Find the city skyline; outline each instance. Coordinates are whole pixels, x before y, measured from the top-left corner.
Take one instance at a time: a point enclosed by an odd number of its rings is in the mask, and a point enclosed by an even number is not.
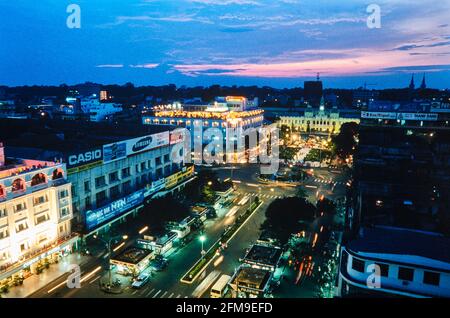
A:
[[[326,88],[357,88],[367,84],[376,89],[407,87],[414,72],[417,85],[426,73],[428,88],[446,89],[450,80],[450,27],[447,21],[450,6],[449,2],[433,3],[429,1],[378,1],[381,17],[381,28],[367,27],[367,8],[371,1],[349,1],[344,4],[337,1],[306,1],[286,0],[274,1],[252,0],[188,0],[178,1],[140,0],[115,2],[99,1],[76,1],[80,8],[80,28],[68,28],[66,21],[71,14],[67,9],[71,2],[54,3],[49,0],[35,4],[24,1],[0,4],[0,14],[3,24],[0,34],[3,43],[0,84],[9,86],[74,84],[89,81],[105,84],[133,82],[137,85],[161,85],[173,83],[178,86],[239,85],[265,85],[279,88],[301,86],[302,81],[314,79],[319,72]]]

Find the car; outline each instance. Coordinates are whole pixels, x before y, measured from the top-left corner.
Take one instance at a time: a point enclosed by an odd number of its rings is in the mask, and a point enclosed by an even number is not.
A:
[[[162,271],[167,267],[168,263],[167,259],[166,259],[162,257],[161,257],[153,259],[150,263],[150,267],[154,270],[157,271]]]

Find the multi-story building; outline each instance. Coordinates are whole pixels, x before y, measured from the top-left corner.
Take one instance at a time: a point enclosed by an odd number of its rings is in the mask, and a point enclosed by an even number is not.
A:
[[[313,108],[310,104],[302,113],[298,109],[295,114],[291,114],[287,113],[280,116],[276,124],[280,127],[284,125],[289,126],[292,130],[309,133],[316,133],[335,134],[339,133],[341,126],[345,123],[354,122],[359,123],[360,119],[360,112],[356,111],[348,112],[340,111],[336,106],[331,109],[326,109],[323,97],[318,108]]]
[[[193,175],[193,170],[184,166],[182,148],[179,143],[183,141],[174,137],[167,126],[110,125],[103,123],[48,122],[46,131],[38,122],[4,122],[9,129],[27,124],[26,137],[10,139],[11,151],[17,154],[24,153],[32,153],[35,158],[59,158],[67,164],[67,177],[72,185],[72,198],[74,221],[77,230],[89,234],[107,227],[111,224],[124,218],[131,214],[135,216],[142,206],[145,198],[157,191],[162,191],[179,186]]]
[[[401,103],[378,102],[370,105],[368,110],[361,113],[361,119],[358,150],[354,157],[354,177],[348,200],[347,222],[348,232],[342,248],[339,292],[344,295],[383,293],[407,296],[449,296],[450,242],[450,114],[444,104],[425,102]],[[367,265],[374,262],[381,266],[381,288],[376,288],[364,283],[367,275]]]
[[[185,105],[178,104],[154,107],[150,113],[143,115],[143,123],[149,125],[171,125],[186,128],[191,132],[191,143],[193,151],[192,156],[195,162],[201,162],[203,147],[213,141],[204,133],[210,128],[215,128],[220,129],[222,135],[221,140],[224,149],[228,140],[236,140],[244,135],[246,130],[252,128],[257,129],[262,127],[264,118],[264,111],[255,107],[257,100],[249,101],[243,97],[222,97],[212,104],[204,105]],[[229,163],[247,162],[249,159],[257,156],[259,151],[258,145],[251,147],[247,141],[246,144],[224,160]],[[200,151],[197,151],[195,145],[197,141],[201,146]],[[220,137],[214,135],[215,139]],[[225,155],[226,150],[222,149]]]
[[[44,259],[55,260],[62,254],[72,251],[77,240],[76,236],[72,235],[71,226],[72,212],[70,184],[67,179],[66,164],[59,162],[22,159],[5,157],[3,147],[0,142],[0,283],[14,275],[22,275],[24,270],[34,273],[38,262]]]

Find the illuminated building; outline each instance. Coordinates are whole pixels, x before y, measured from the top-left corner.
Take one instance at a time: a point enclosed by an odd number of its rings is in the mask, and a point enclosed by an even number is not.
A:
[[[35,273],[43,261],[53,263],[62,255],[72,250],[78,238],[71,234],[71,225],[72,213],[70,184],[67,179],[66,165],[60,162],[5,158],[3,151],[3,146],[0,142],[0,283],[13,276],[22,276],[27,272]]]
[[[358,149],[354,157],[353,180],[347,196],[347,234],[342,246],[338,289],[341,296],[369,296],[450,297],[450,178],[450,115],[448,104],[428,101],[414,102],[397,102],[379,101],[370,104],[368,110],[361,112]],[[379,286],[374,285],[374,264],[379,266]]]
[[[301,132],[311,133],[318,132],[316,133],[338,134],[342,125],[349,122],[354,122],[359,123],[360,119],[359,112],[350,114],[344,116],[336,106],[331,109],[326,109],[324,103],[324,99],[322,98],[320,105],[318,109],[314,108],[310,105],[305,109],[303,114],[289,115],[290,114],[280,115],[277,123],[279,127],[284,125],[288,126],[293,130]]]
[[[89,235],[108,228],[112,224],[122,220],[129,216],[135,216],[142,209],[144,199],[160,191],[165,193],[182,186],[193,174],[193,167],[184,166],[182,150],[175,149],[182,140],[166,126],[122,125],[113,125],[102,123],[59,122],[55,121],[46,123],[48,131],[44,131],[37,121],[8,121],[0,122],[0,136],[3,129],[16,129],[27,126],[26,137],[12,140],[10,149],[17,155],[24,153],[33,153],[36,158],[61,158],[67,167],[67,177],[72,186],[73,225],[79,230]],[[61,134],[66,137],[60,139]]]
[[[257,100],[249,101],[243,97],[230,96],[226,97],[217,98],[213,104],[203,105],[183,105],[179,104],[159,106],[153,108],[151,114],[143,114],[143,123],[149,125],[170,125],[187,128],[191,132],[192,136],[191,141],[194,149],[194,144],[197,139],[201,141],[203,146],[212,141],[206,139],[204,132],[209,128],[217,128],[221,130],[223,138],[222,145],[225,145],[227,140],[234,140],[243,135],[245,130],[252,128],[256,129],[262,127],[264,118],[264,111],[255,107]],[[258,146],[252,148],[248,147],[227,157],[227,162],[241,163],[257,156],[259,152]],[[192,156],[194,160],[202,158],[202,154],[195,151]]]
[[[110,97],[108,91],[104,90],[101,90],[100,93],[100,101],[106,101],[110,99]]]

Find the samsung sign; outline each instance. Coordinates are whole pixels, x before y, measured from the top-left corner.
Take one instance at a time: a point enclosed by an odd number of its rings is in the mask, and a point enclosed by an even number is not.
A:
[[[129,156],[141,152],[146,151],[160,147],[165,146],[170,144],[170,135],[169,130],[165,132],[159,133],[147,136],[136,138],[126,141],[126,152],[127,156]]]
[[[86,229],[90,230],[114,218],[143,203],[144,199],[144,189],[143,189],[121,199],[115,201],[101,208],[95,210],[87,211],[86,214]]]
[[[84,165],[95,162],[100,161],[103,159],[103,153],[102,149],[94,149],[96,150],[92,150],[84,152],[71,154],[67,157],[67,167],[70,168],[76,167]]]

